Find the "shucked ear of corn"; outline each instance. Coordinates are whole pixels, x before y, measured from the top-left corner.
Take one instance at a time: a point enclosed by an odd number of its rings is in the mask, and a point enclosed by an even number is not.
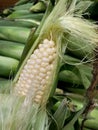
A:
[[[29,40],[27,44],[33,46],[27,47],[31,49],[28,51],[26,51],[26,47],[23,51],[28,53],[23,53],[18,72],[17,73],[13,82],[14,86],[11,94],[6,99],[6,94],[4,98],[4,99],[1,103],[0,109],[0,113],[2,113],[0,117],[0,128],[4,130],[8,129],[9,130],[17,129],[18,130],[47,130],[49,129],[48,118],[46,111],[46,105],[49,98],[49,96],[53,95],[56,87],[58,74],[63,59],[62,56],[63,52],[62,51],[62,46],[65,45],[66,47],[67,42],[71,40],[72,41],[68,43],[75,42],[73,38],[81,38],[81,40],[87,44],[92,44],[96,46],[97,39],[97,35],[95,31],[96,26],[89,22],[79,17],[78,18],[77,4],[76,6],[77,1],[70,0],[64,1],[66,0],[61,0],[54,4],[56,4],[53,10],[49,15],[45,21],[43,20],[40,26],[36,32],[33,35],[33,37],[31,33]],[[63,42],[63,37],[65,40],[65,42]],[[72,39],[69,39],[71,35]],[[26,55],[25,59],[23,56]],[[47,17],[45,16],[44,20]],[[7,104],[9,103],[10,105]]]

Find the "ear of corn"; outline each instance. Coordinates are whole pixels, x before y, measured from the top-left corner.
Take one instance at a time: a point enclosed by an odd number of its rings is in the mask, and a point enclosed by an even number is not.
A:
[[[19,18],[27,19],[31,19],[29,18],[34,19],[40,21],[42,19],[43,15],[43,13],[36,14],[38,15],[28,12],[30,11],[26,11],[22,10],[24,11],[16,11],[11,14],[6,18],[8,19],[12,19],[10,20],[17,19],[21,19]]]
[[[15,5],[17,6],[28,3],[29,0],[19,0],[18,3],[17,1]],[[33,0],[32,1],[33,3]]]
[[[16,69],[19,62],[18,60],[8,57],[2,56],[0,56],[0,75],[4,77],[9,77],[10,79],[10,76],[14,74]],[[9,68],[9,66],[10,66],[10,67]],[[10,74],[10,75],[9,76],[9,74]]]
[[[20,71],[21,73],[15,88],[16,94],[18,91],[16,90],[20,90],[19,91],[20,94],[22,90],[23,95],[25,95],[25,97],[28,93],[30,95],[31,90],[32,86],[33,88],[32,97],[33,98],[37,100],[38,99],[43,102],[42,99],[43,96],[40,95],[39,94],[40,92],[37,94],[40,96],[37,96],[35,97],[36,90],[37,92],[36,87],[34,87],[37,81],[37,77],[35,75],[39,76],[38,74],[42,73],[42,75],[48,71],[43,67],[41,69],[41,65],[42,61],[43,63],[47,62],[48,63],[48,66],[53,65],[53,68],[52,70],[51,68],[51,74],[50,72],[51,78],[42,82],[45,82],[43,85],[40,80],[38,86],[38,90],[39,88],[42,90],[44,85],[45,86],[48,88],[43,91],[48,90],[50,93],[51,88],[49,88],[51,85],[52,89],[55,84],[54,79],[57,79],[56,74],[57,72],[58,74],[59,66],[58,68],[60,61],[59,63],[59,58],[61,46],[61,41],[63,34],[63,33],[67,33],[74,38],[78,36],[80,37],[81,35],[81,39],[85,42],[92,43],[90,44],[95,44],[96,41],[97,43],[97,36],[95,31],[94,30],[94,25],[88,22],[87,23],[81,19],[79,18],[73,17],[69,14],[75,11],[70,9],[77,3],[73,2],[73,0],[69,9],[69,13],[67,14],[66,12],[65,16],[62,16],[61,12],[64,12],[66,9],[68,5],[67,6],[67,1],[62,1],[61,3],[57,4],[53,11],[47,19],[44,24],[39,34],[39,37],[35,40],[34,44],[31,48],[21,67],[20,66]],[[45,57],[47,57],[43,52],[46,50],[46,54],[48,53],[48,49],[54,49],[55,51],[55,53],[51,53],[48,58]],[[57,8],[58,10],[58,6],[61,6],[61,8],[64,4],[66,8],[62,8],[60,12],[56,14],[55,15]],[[52,38],[51,43],[53,43],[54,48],[50,47],[49,43],[51,38]],[[50,61],[49,61],[49,57],[55,55],[57,55],[53,58],[53,61]],[[40,65],[40,66],[36,66],[39,68],[39,72],[37,71],[38,69],[35,69],[35,64]],[[29,78],[27,85],[26,84],[25,82],[23,84],[23,77],[25,81]],[[42,45],[42,48],[44,48],[41,54],[41,52],[40,46]],[[32,74],[31,71],[29,73],[29,67],[32,68]],[[46,34],[43,33],[46,29],[47,26],[47,30]],[[71,21],[74,21],[74,27],[73,25]],[[58,28],[58,32],[55,33],[55,29],[57,31]],[[61,17],[59,18],[57,17],[61,15]],[[45,98],[47,102],[46,96],[44,96]],[[40,57],[41,55],[42,54],[42,55],[43,58]],[[16,77],[15,81],[17,79],[17,75],[16,76]],[[58,19],[55,21],[56,17]],[[69,40],[71,40],[72,41],[69,36]],[[48,47],[45,47],[45,43],[46,45]],[[48,95],[49,94],[47,92],[46,95]],[[80,23],[80,26],[77,25]],[[54,21],[54,25],[53,27],[53,23]],[[49,83],[46,84],[46,81],[47,82]],[[50,63],[52,64],[49,65],[49,63]],[[48,98],[50,96],[47,96],[47,97]],[[82,28],[85,27],[85,29]],[[53,62],[55,63],[53,64],[52,62]],[[33,77],[35,78],[31,78],[31,77]],[[22,87],[19,86],[23,85],[22,86]],[[22,68],[22,73],[21,71]],[[24,91],[23,89],[24,86]],[[33,94],[34,91],[34,96]],[[52,22],[51,20],[52,18]],[[71,34],[70,32],[71,30]],[[34,62],[34,66],[33,64]],[[33,84],[34,81],[34,85]],[[44,95],[43,93],[42,95]],[[88,30],[90,31],[87,31]],[[46,38],[48,39],[45,39]],[[31,73],[31,76],[30,75]],[[25,75],[27,76],[24,76]],[[47,75],[46,76],[47,78]]]
[[[57,75],[53,72],[56,72],[58,66],[57,61],[58,61],[57,56],[57,49],[56,44],[52,41],[48,41],[50,40],[46,39],[40,44],[39,44],[38,48],[34,50],[34,52],[30,57],[23,69],[19,79],[15,88],[17,90],[15,90],[16,92],[14,93],[20,93],[20,94],[25,96],[29,93],[29,89],[30,90],[37,94],[36,95],[32,93],[29,95],[33,94],[32,95],[32,97],[34,101],[39,103],[42,102],[47,102],[42,100],[46,100],[48,99],[45,99],[48,97],[49,89],[51,89],[51,87],[49,87],[54,85],[51,83],[55,83],[51,80],[54,80],[56,76],[54,75]],[[44,92],[47,91],[47,92],[45,95]],[[45,98],[43,99],[42,99],[43,95]],[[23,87],[21,86],[22,84],[23,86]],[[30,73],[29,71],[30,69]],[[29,81],[29,83],[27,82]],[[24,91],[23,89],[24,87]],[[28,79],[29,77],[29,80]]]
[[[25,27],[29,28],[33,27],[37,27],[40,23],[38,20],[24,19],[17,19],[11,20],[5,19],[7,20],[3,19],[0,19],[0,26],[6,26],[6,29],[8,25],[9,26],[13,27],[11,26],[16,27]]]
[[[33,1],[32,3],[28,3],[20,5],[13,7],[14,10],[22,10],[20,9],[25,10],[29,10],[30,8],[33,4]]]
[[[32,34],[31,33],[29,40],[31,40],[27,42],[29,46],[27,51],[25,47],[24,51],[21,62],[20,63],[19,69],[13,82],[15,86],[14,87],[10,96],[6,98],[1,102],[0,111],[3,114],[0,116],[1,124],[0,123],[1,130],[4,125],[4,130],[8,129],[9,130],[47,130],[49,129],[48,118],[46,110],[47,100],[48,102],[49,96],[53,95],[56,87],[57,79],[59,70],[62,63],[61,64],[62,56],[62,44],[66,46],[67,41],[68,43],[75,42],[74,40],[76,37],[79,38],[81,37],[81,40],[88,44],[94,44],[97,40],[97,36],[95,31],[93,29],[97,28],[88,22],[83,20],[79,17],[78,16],[77,18],[78,14],[75,14],[75,6],[77,2],[78,1],[71,0],[73,1],[67,0],[61,0],[54,4],[56,4],[52,12],[48,12],[49,16],[46,20],[44,19],[41,24],[37,31],[34,34],[32,38],[31,39]],[[83,108],[81,111],[77,112],[76,116],[74,116],[70,122],[63,130],[68,129],[66,130],[74,129],[74,124],[79,117],[83,111]],[[65,43],[63,42],[62,38],[65,38]],[[70,38],[72,36],[73,40]]]
[[[0,26],[0,38],[3,39],[11,41],[19,42],[24,43],[26,43],[28,37],[30,32],[30,29],[21,27],[13,27],[9,26],[5,27],[4,26]]]
[[[44,1],[40,1],[34,5],[30,8],[30,11],[35,12],[44,12],[46,9],[46,5]]]
[[[24,46],[23,44],[19,43],[15,42],[17,43],[14,42],[2,40],[0,40],[0,55],[1,55],[14,58],[16,59],[20,59]]]

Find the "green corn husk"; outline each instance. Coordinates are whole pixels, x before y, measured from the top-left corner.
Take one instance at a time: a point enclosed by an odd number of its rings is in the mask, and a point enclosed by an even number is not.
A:
[[[73,72],[69,70],[63,70],[65,71],[61,71],[59,75],[59,79],[60,81],[69,82],[70,83],[79,85],[82,84],[81,79],[77,76],[79,75],[77,75]]]
[[[64,63],[63,64],[61,68],[61,70],[59,74],[59,80],[62,81],[67,82],[65,83],[70,83],[74,85],[76,84],[78,85],[82,85],[85,87],[83,88],[88,88],[90,84],[92,77],[92,65],[90,63],[86,63],[87,61],[86,62],[76,58],[71,57],[73,56],[64,55],[63,58],[62,57]]]
[[[27,4],[29,2],[33,2],[33,0],[18,0],[20,1],[16,2],[15,6],[24,5],[22,4]]]
[[[15,6],[11,9],[16,10],[29,10],[30,8],[33,4],[33,1],[32,3],[28,3],[16,6]]]
[[[96,97],[95,102],[95,107],[92,111],[91,109],[91,112],[88,114],[87,119],[84,123],[84,127],[88,129],[89,129],[93,130],[91,129],[96,130],[98,129],[98,125],[97,120],[98,122],[98,115],[97,117],[98,112],[98,108],[97,104],[98,100]],[[72,93],[68,93],[64,94],[68,97],[67,98],[71,99],[71,101],[72,101],[74,105],[76,105],[77,110],[81,109],[83,107],[83,103],[85,99],[84,94],[81,95]],[[82,116],[80,116],[79,121],[80,126],[83,119]]]
[[[53,115],[53,121],[51,122],[50,127],[51,130],[57,130],[58,129],[58,130],[62,130],[63,126],[64,126],[64,122],[65,122],[65,120],[68,118],[70,112],[70,110],[68,109],[67,103],[69,102],[66,99],[63,99],[63,101],[61,103],[57,102],[56,106],[54,106],[54,108],[58,105],[58,107]],[[58,104],[59,104],[59,105]]]
[[[98,130],[98,125],[97,120],[98,122],[98,115],[97,117],[98,113],[98,108],[94,108],[96,109],[92,110],[88,116],[88,119],[85,121],[84,126],[90,129]],[[81,118],[80,121],[81,122]],[[80,123],[80,124],[81,124],[82,123]]]
[[[14,21],[20,24],[22,25],[20,26],[27,27],[31,27],[29,28],[34,27],[38,27],[40,25],[40,21],[31,19],[14,19]]]
[[[21,27],[13,27],[9,26],[5,27],[4,26],[0,26],[0,39],[5,39],[6,40],[18,42],[22,43],[26,43],[28,37],[30,33],[30,29]]]
[[[9,14],[7,18],[11,19],[16,17],[17,19],[18,15],[20,17],[26,15],[28,15],[33,14],[28,10],[21,10],[23,9],[19,10],[13,11],[10,15]]]
[[[1,55],[9,57],[14,58],[19,60],[21,58],[22,52],[24,48],[24,45],[20,43],[8,41],[2,40],[0,40],[0,55]]]
[[[0,57],[0,76],[4,77],[8,77],[6,78],[10,77],[9,78],[14,75],[17,67],[19,63],[19,61],[15,59],[9,57],[1,56]]]
[[[4,19],[0,19],[0,26],[7,26],[20,27],[28,27],[26,28],[38,27],[40,24],[40,22],[36,20],[26,19],[16,19],[12,20]]]
[[[39,14],[31,13],[28,12],[26,14],[23,9],[23,12],[15,12],[14,14],[14,12],[7,17],[7,19],[11,20],[16,19],[31,19],[41,21],[44,14],[45,13],[37,13]]]
[[[46,5],[44,1],[40,1],[34,5],[30,8],[30,11],[38,13],[39,12],[45,12],[46,8]]]
[[[63,61],[62,60],[62,44],[66,45],[66,43],[61,42],[64,37],[66,42],[71,40],[70,36],[74,38],[81,38],[85,43],[94,45],[97,41],[97,37],[98,37],[95,30],[96,26],[90,22],[83,19],[80,16],[80,14],[78,18],[78,12],[76,12],[76,8],[74,7],[77,7],[76,2],[78,1],[70,0],[59,0],[55,5],[54,9],[53,10],[49,10],[47,19],[46,20],[44,19],[35,33],[31,34],[29,39],[27,43],[29,45],[27,49],[26,47],[22,56],[23,57],[20,63],[17,73],[13,82],[14,84],[17,83],[20,74],[29,57],[34,51],[37,48],[38,44],[46,38],[51,39],[55,42],[57,46],[57,50],[58,54],[55,60],[56,60],[55,65],[53,69],[53,72],[47,86],[47,91],[44,92],[44,96],[45,102],[44,104],[36,104],[28,94],[27,97],[21,97],[17,96],[13,93],[12,93],[7,97],[8,96],[3,97],[3,99],[0,105],[0,124],[0,129],[6,130],[49,130],[49,118],[46,109],[46,105],[49,98],[50,97],[54,95],[55,88],[56,88],[58,73],[60,69],[60,67]],[[81,110],[76,113],[68,123],[68,124],[64,126],[63,130],[74,130],[74,125],[77,120],[83,112],[85,108],[84,106]],[[29,94],[34,93],[34,92],[29,91]],[[76,42],[73,39],[72,42]],[[13,87],[12,90],[14,89]]]

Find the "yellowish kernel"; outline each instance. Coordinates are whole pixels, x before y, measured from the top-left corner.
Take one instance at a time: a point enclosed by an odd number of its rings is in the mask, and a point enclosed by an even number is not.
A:
[[[44,68],[40,68],[40,72],[45,73],[48,71]]]

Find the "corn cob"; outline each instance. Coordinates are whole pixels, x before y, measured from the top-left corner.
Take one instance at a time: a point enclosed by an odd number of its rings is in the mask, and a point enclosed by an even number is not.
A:
[[[47,88],[45,87],[47,86],[50,79],[50,75],[52,75],[52,73],[55,63],[56,56],[57,54],[56,50],[56,46],[54,42],[47,39],[46,39],[40,44],[39,45],[37,49],[36,48],[34,52],[30,57],[30,58],[27,62],[27,63],[24,67],[24,69],[23,69],[18,81],[15,87],[15,93],[19,93],[21,95],[26,96],[29,92],[29,90],[31,90],[35,92],[36,94],[33,98],[35,102],[40,103],[40,102],[44,102],[42,96],[43,98],[44,92],[45,92]],[[28,79],[29,77],[29,81]]]

